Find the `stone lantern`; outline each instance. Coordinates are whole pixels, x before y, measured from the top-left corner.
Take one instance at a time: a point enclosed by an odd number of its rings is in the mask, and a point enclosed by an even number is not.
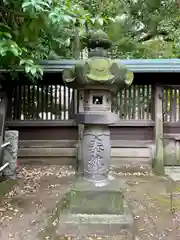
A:
[[[84,111],[80,112],[75,115],[76,123],[85,125],[82,140],[82,155],[83,175],[85,179],[99,185],[107,184],[108,174],[108,168],[110,163],[111,153],[111,149],[110,134],[108,125],[119,121],[119,116],[116,114],[111,112],[111,97],[112,93],[116,93],[121,88],[129,86],[133,80],[133,73],[130,72],[116,60],[108,59],[107,49],[110,48],[111,44],[106,35],[103,31],[100,30],[91,34],[88,44],[90,50],[89,55],[87,60],[82,60],[71,69],[64,70],[63,77],[65,84],[69,87],[79,90],[83,90],[84,94],[79,96],[80,101],[83,101]]]
[[[68,208],[65,223],[67,229],[66,234],[71,232],[73,235],[76,231],[78,236],[81,236],[84,231],[88,234],[95,233],[95,234],[108,233],[118,234],[123,228],[133,227],[133,221],[130,213],[124,200],[124,196],[122,188],[124,184],[121,180],[108,180],[108,173],[111,157],[111,146],[109,125],[119,121],[119,116],[111,111],[111,97],[112,93],[117,93],[122,88],[129,86],[133,80],[133,73],[129,72],[126,67],[120,64],[119,60],[113,60],[108,57],[108,50],[111,44],[105,33],[100,30],[91,34],[88,42],[89,54],[88,59],[79,61],[73,68],[64,70],[63,75],[63,80],[68,87],[83,91],[83,94],[79,96],[80,101],[83,101],[84,108],[83,112],[79,111],[74,117],[77,123],[85,125],[81,143],[82,153],[82,176],[79,176],[76,181],[72,186],[66,198]],[[133,237],[127,239],[133,239],[134,234],[129,234]],[[58,231],[63,233],[62,229]]]

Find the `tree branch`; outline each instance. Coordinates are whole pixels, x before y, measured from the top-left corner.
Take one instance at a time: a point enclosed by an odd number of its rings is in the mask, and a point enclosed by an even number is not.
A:
[[[0,11],[6,13],[11,13],[15,15],[20,17],[24,17],[25,15],[26,14],[22,12],[18,12],[7,8],[3,6],[0,6]]]
[[[139,42],[142,42],[150,40],[155,37],[158,36],[168,36],[168,33],[164,31],[160,31],[162,32],[150,33],[148,33],[143,37],[139,39]]]

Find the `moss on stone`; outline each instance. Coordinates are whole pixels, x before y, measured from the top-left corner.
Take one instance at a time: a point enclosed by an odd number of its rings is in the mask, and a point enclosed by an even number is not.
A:
[[[165,171],[164,166],[164,157],[163,140],[159,137],[158,136],[157,144],[156,148],[157,148],[154,160],[153,161],[153,172],[156,174],[160,175],[164,175]]]

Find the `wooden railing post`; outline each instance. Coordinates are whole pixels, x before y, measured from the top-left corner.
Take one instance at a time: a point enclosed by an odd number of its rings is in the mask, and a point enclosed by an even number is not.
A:
[[[164,175],[164,156],[163,137],[163,87],[160,85],[156,85],[154,89],[154,107],[155,113],[154,117],[155,123],[155,130],[154,128],[155,134],[155,140],[156,150],[155,157],[153,161],[153,169],[156,174]]]
[[[7,91],[7,109],[6,116],[6,120],[12,120],[12,93],[13,89],[11,89]]]
[[[82,124],[78,124],[78,138],[77,155],[77,161],[76,166],[77,174],[80,174],[81,175],[83,171],[83,167],[82,154],[82,138],[84,130],[84,125]],[[78,91],[79,97],[75,100],[78,101],[79,101],[78,106],[78,110],[79,112],[83,112],[84,110],[83,100],[84,98],[84,91]]]

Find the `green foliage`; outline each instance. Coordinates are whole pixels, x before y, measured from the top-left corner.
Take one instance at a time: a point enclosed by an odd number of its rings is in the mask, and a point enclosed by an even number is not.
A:
[[[177,4],[177,1],[169,0],[164,1],[162,0],[130,0],[126,1],[119,1],[120,9],[119,13],[117,10],[117,15],[115,23],[111,23],[108,27],[107,31],[114,44],[113,50],[111,53],[113,57],[132,58],[174,58],[179,57],[179,36],[180,32],[179,27],[179,19],[180,9]]]
[[[102,25],[105,19],[102,15],[94,16],[86,9],[85,9],[80,1],[60,0],[0,0],[0,63],[1,67],[10,68],[13,70],[20,66],[24,68],[27,73],[35,77],[42,75],[42,71],[36,63],[37,60],[41,59],[72,58],[73,56],[71,43],[75,36],[76,30],[85,29],[85,23],[86,23],[92,26],[97,24]]]

